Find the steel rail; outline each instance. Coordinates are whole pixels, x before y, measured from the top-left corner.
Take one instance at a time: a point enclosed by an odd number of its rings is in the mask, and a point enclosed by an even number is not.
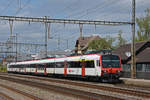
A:
[[[107,96],[103,94],[100,94],[89,92],[84,91],[76,89],[72,89],[70,88],[64,87],[53,85],[46,84],[37,82],[30,81],[26,80],[13,78],[4,76],[1,75],[0,78],[1,79],[9,81],[14,82],[21,84],[22,84],[34,87],[43,89],[49,91],[55,91],[55,92],[67,95],[69,95],[80,98],[87,100],[123,100],[123,99],[116,97],[111,96]]]
[[[44,100],[42,99],[41,99],[28,93],[21,91],[17,89],[13,88],[12,87],[1,84],[0,83],[0,87],[2,87],[11,91],[15,92],[24,96],[30,98],[34,100]]]
[[[1,92],[0,91],[0,96],[8,100],[14,100],[14,99],[7,95]]]
[[[150,98],[150,93],[145,92],[141,91],[134,90],[130,89],[119,88],[115,87],[103,86],[96,85],[84,83],[81,83],[69,81],[55,80],[46,78],[45,80],[45,78],[37,77],[24,76],[20,75],[19,76],[17,75],[13,75],[13,76],[25,78],[32,79],[38,79],[39,80],[53,82],[58,83],[71,85],[78,86],[86,87],[96,89],[107,91],[109,91],[119,93],[126,94],[139,97]]]

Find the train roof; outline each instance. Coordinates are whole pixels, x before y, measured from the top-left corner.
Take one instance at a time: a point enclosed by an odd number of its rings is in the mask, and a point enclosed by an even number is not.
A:
[[[40,63],[45,63],[52,62],[56,61],[54,62],[62,61],[67,60],[65,61],[70,61],[75,60],[75,61],[79,60],[77,61],[81,60],[86,59],[84,60],[91,59],[99,58],[100,54],[86,54],[88,55],[84,55],[70,56],[63,57],[51,58],[37,59],[36,59],[25,61],[13,62],[8,65],[12,65],[16,64],[14,65],[19,64],[17,65],[22,64],[33,64],[38,63],[36,64]]]

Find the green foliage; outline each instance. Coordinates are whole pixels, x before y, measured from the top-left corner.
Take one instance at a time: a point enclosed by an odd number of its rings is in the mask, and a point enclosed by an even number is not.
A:
[[[0,64],[0,72],[7,72],[7,67]]]
[[[122,36],[122,32],[123,34],[122,30],[119,30],[118,36],[117,39],[118,37],[118,42],[116,46],[116,47],[120,47],[122,45],[126,44],[127,42]]]
[[[111,49],[112,50],[121,46],[122,45],[126,44],[127,43],[127,39],[126,41],[122,36],[122,32],[123,34],[122,30],[120,30],[117,37],[106,36],[105,38],[102,38],[98,40],[94,40],[89,43],[88,48],[89,49],[96,50]],[[118,41],[117,42],[117,43],[114,42]],[[116,43],[115,44],[115,45],[112,44]]]
[[[114,41],[115,43],[116,38],[108,36],[105,37],[107,38],[104,38],[111,47],[111,49],[115,49],[115,46],[113,46]]]
[[[136,41],[146,41],[150,40],[150,9],[148,9],[145,11],[146,15],[145,17],[137,18],[136,20],[139,30],[138,28],[137,34]]]
[[[102,38],[98,40],[93,40],[93,41],[89,43],[88,48],[89,49],[100,50],[107,49],[111,49],[111,45],[104,39]]]

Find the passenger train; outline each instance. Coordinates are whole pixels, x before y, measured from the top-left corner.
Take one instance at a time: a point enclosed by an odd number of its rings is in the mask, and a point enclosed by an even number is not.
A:
[[[11,63],[7,65],[7,71],[11,73],[16,73],[31,74],[38,75],[36,74],[49,75],[59,76],[68,77],[78,77],[91,78],[106,81],[118,81],[121,74],[122,69],[121,66],[121,59],[119,56],[110,54],[88,54],[84,55],[70,56],[66,57],[54,58],[40,59],[27,61],[15,62]]]

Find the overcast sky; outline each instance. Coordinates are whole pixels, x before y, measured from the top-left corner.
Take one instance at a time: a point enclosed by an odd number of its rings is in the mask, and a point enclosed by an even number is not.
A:
[[[3,16],[20,16],[37,17],[41,17],[48,16],[51,18],[58,19],[56,18],[63,19],[78,19],[95,20],[116,21],[131,21],[131,0],[0,0],[0,15]],[[69,42],[69,49],[74,49],[76,39],[78,38],[80,33],[79,29],[79,25],[61,24],[51,24],[50,30],[51,30],[50,34],[53,39],[48,40],[48,49],[51,50],[55,50],[59,49],[63,50],[67,49],[67,39]],[[44,24],[42,23],[37,23],[19,22],[14,22],[13,29],[13,34],[14,34],[18,33],[19,39],[20,42],[33,43],[44,43]],[[123,26],[98,26],[90,25],[84,25],[83,28],[83,35],[85,36],[89,36],[93,34],[97,34],[101,37],[107,37],[105,36],[109,35],[112,37],[116,37],[119,30],[123,30],[123,37],[129,41],[131,40],[131,27],[127,25]],[[136,17],[140,17],[144,16],[144,11],[148,8],[150,4],[150,0],[136,0],[137,5],[136,6]],[[0,21],[0,41],[4,43],[7,39],[10,33],[9,28],[9,23],[6,21]],[[60,38],[60,45],[58,45],[58,38]]]

